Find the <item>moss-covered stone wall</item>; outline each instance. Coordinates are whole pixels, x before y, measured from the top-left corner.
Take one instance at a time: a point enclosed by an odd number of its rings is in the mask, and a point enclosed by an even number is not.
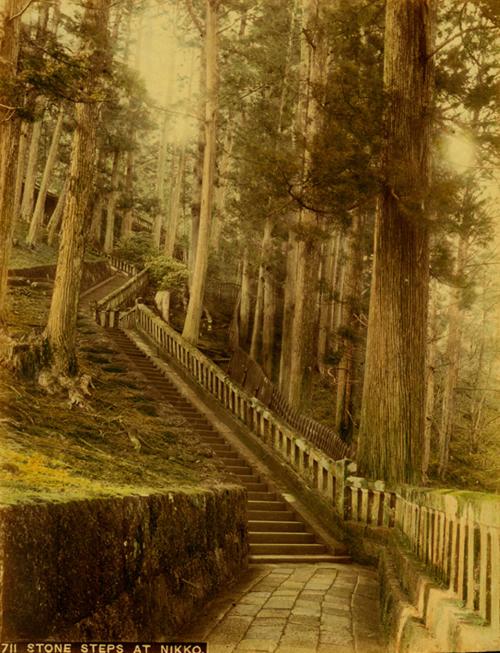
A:
[[[62,639],[77,641],[136,640],[159,640],[173,634],[185,623],[192,619],[203,604],[246,567],[248,554],[245,490],[231,486],[212,489],[192,489],[155,495],[0,507],[0,557],[1,589],[0,640],[9,641]]]

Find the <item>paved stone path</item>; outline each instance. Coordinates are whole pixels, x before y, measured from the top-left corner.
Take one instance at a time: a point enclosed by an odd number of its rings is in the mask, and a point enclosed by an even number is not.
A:
[[[208,641],[209,653],[381,653],[385,650],[380,641],[380,635],[377,574],[373,569],[354,564],[342,565],[325,563],[304,565],[253,565],[241,581],[210,604],[200,616],[198,621],[176,638],[177,641]]]

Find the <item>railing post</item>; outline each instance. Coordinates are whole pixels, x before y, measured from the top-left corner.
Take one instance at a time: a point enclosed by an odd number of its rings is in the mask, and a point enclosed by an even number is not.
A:
[[[334,501],[336,510],[341,519],[345,519],[346,479],[357,470],[356,464],[348,459],[343,459],[334,462],[335,468],[335,494]]]

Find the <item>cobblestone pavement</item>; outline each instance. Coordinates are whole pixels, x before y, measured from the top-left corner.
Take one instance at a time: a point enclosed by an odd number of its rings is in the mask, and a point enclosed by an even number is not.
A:
[[[306,565],[252,565],[242,580],[210,604],[197,622],[181,634],[176,641],[207,641],[209,653],[382,653],[385,649],[380,642],[380,634],[377,575],[374,570],[357,565],[338,565],[325,563]]]

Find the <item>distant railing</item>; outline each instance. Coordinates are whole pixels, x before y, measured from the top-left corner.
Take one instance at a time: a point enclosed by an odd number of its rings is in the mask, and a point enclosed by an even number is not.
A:
[[[205,296],[206,301],[210,304],[215,304],[220,308],[221,305],[227,305],[231,311],[234,309],[240,290],[240,284],[214,279],[208,280]]]
[[[110,266],[115,269],[123,272],[130,276],[134,276],[138,274],[139,268],[135,265],[114,256],[110,255],[109,260]]]
[[[452,598],[462,602],[464,608],[475,614],[497,634],[500,625],[500,497],[473,492],[463,493],[457,490],[434,490],[404,486],[395,489],[387,488],[383,481],[371,481],[355,475],[357,464],[340,456],[334,460],[294,431],[255,397],[246,392],[215,364],[143,304],[137,304],[119,318],[120,326],[124,328],[136,328],[146,334],[159,351],[169,355],[197,381],[207,392],[247,426],[260,440],[275,451],[305,483],[336,509],[338,516],[345,522],[356,522],[367,527],[383,527],[396,529],[406,541],[413,554],[425,565],[429,573],[446,585]]]
[[[234,352],[228,367],[228,374],[235,382],[239,384],[252,395],[256,397],[271,410],[283,419],[294,429],[298,431],[310,442],[319,448],[327,455],[337,459],[350,457],[351,453],[350,446],[341,439],[335,429],[319,423],[313,419],[302,415],[298,409],[292,408],[288,402],[277,388],[271,382],[257,362],[250,357],[243,349],[237,348]]]
[[[148,270],[146,268],[131,278],[121,286],[113,291],[97,303],[95,307],[95,318],[98,324],[104,327],[113,328],[118,326],[118,319],[124,307],[129,306],[131,302],[135,301],[145,289],[149,282],[149,277]]]

